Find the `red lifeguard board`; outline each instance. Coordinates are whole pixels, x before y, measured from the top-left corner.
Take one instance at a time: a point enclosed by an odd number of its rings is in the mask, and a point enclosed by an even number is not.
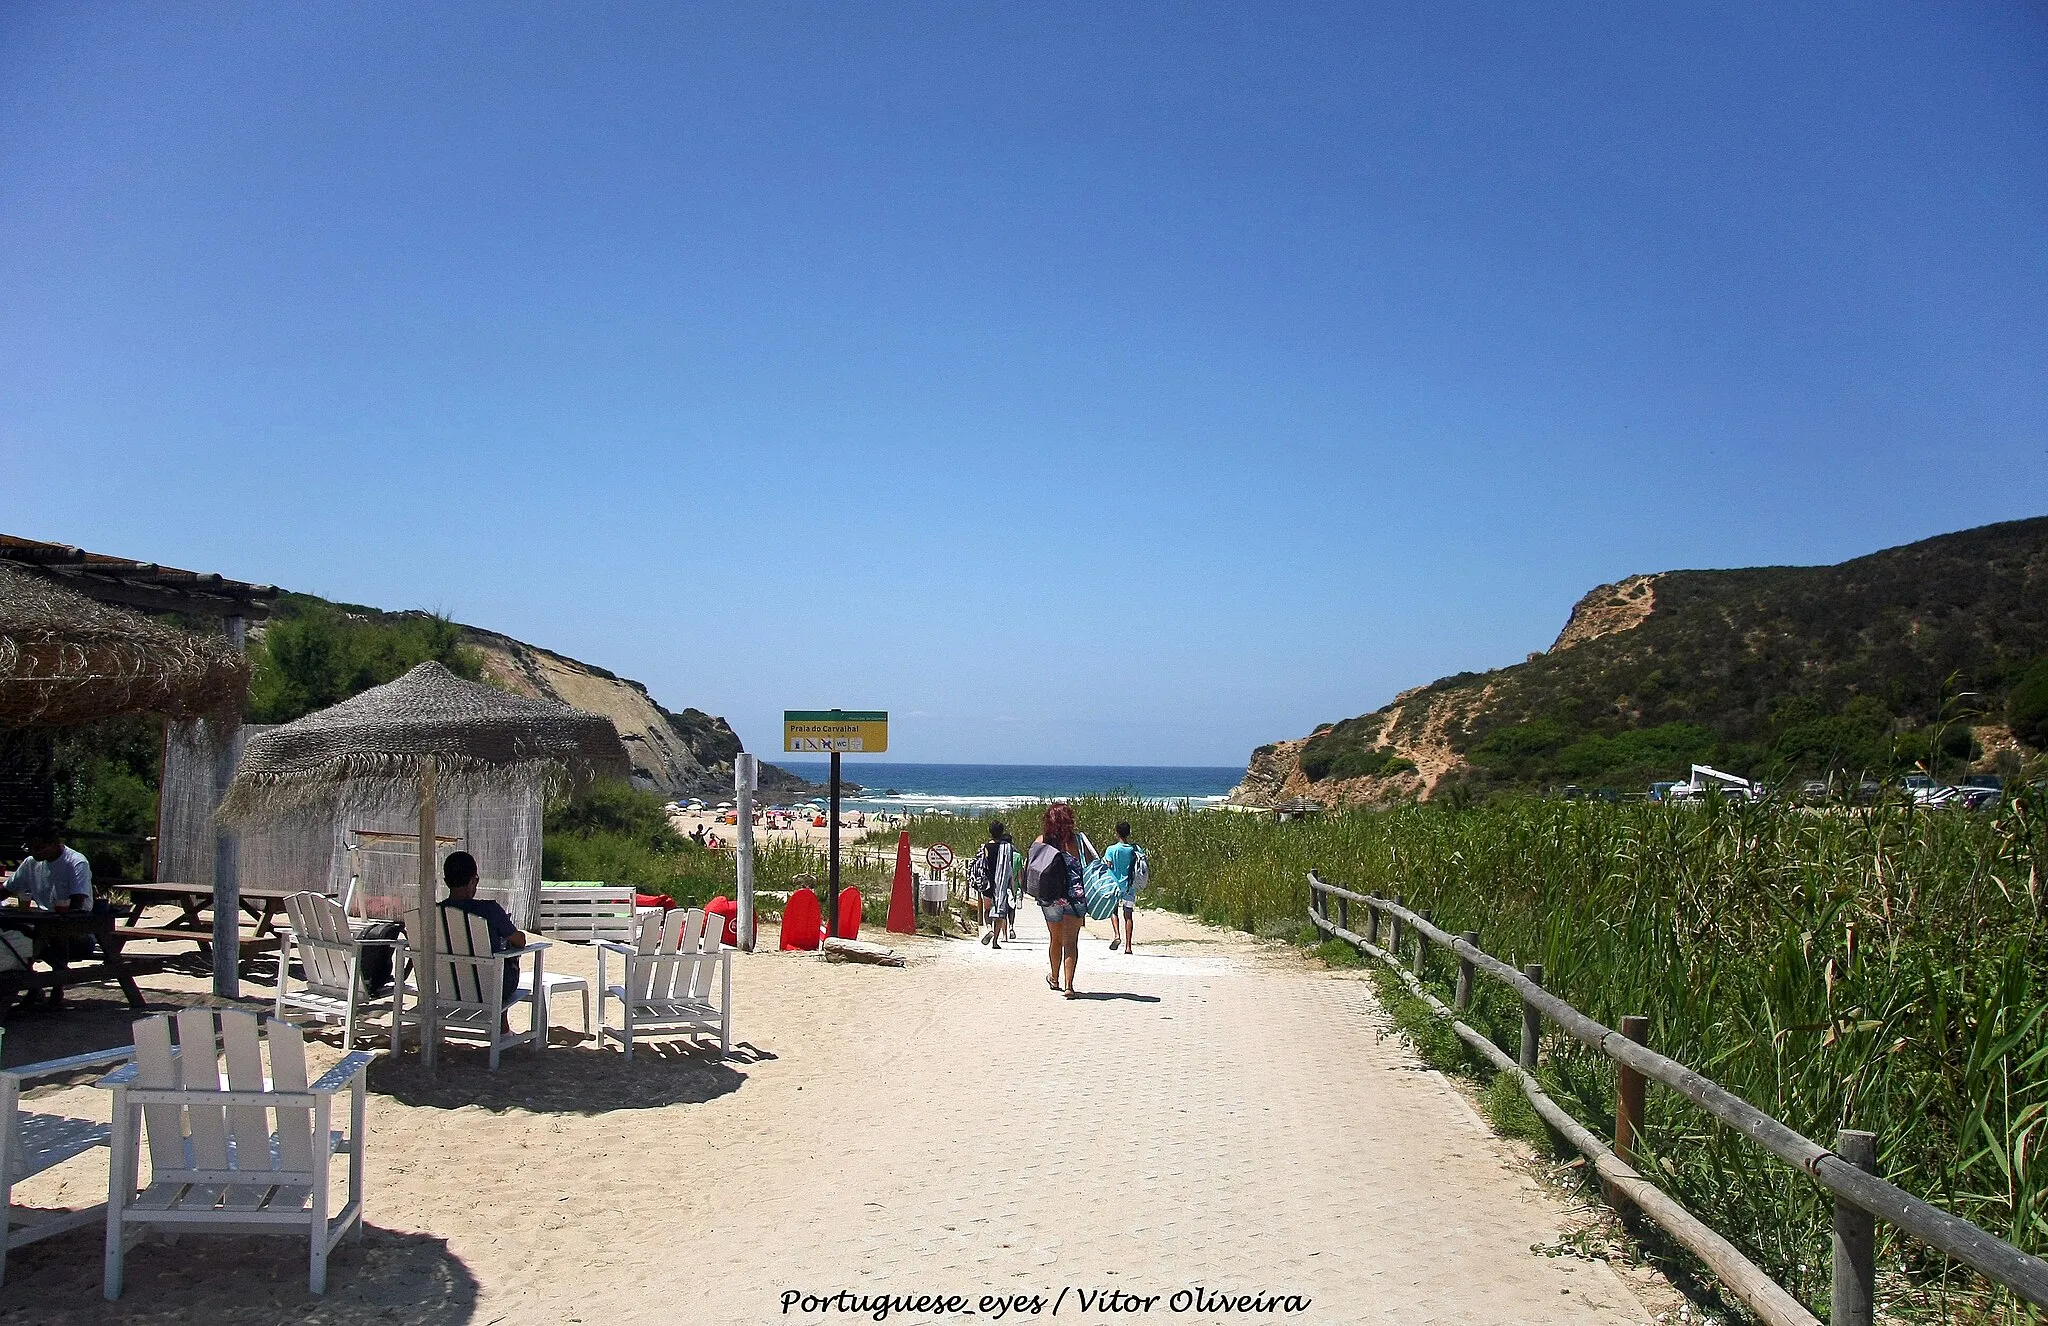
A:
[[[822,911],[816,894],[807,886],[792,893],[785,906],[781,925],[779,945],[782,950],[816,951],[822,938]]]
[[[834,932],[836,937],[846,939],[858,939],[862,918],[862,897],[858,888],[849,886],[841,889],[839,900],[838,923]]]

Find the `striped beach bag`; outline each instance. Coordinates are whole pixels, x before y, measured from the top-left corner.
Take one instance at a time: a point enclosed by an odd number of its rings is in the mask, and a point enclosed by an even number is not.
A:
[[[1099,859],[1089,865],[1084,877],[1088,915],[1091,920],[1111,919],[1120,900],[1121,889],[1113,873],[1105,862]]]

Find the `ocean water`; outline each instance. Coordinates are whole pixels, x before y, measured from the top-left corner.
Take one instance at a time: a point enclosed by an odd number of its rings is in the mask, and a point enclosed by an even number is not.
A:
[[[1219,805],[1244,774],[1242,767],[1002,765],[898,763],[848,756],[842,761],[842,779],[861,784],[862,792],[842,798],[842,804],[859,810],[896,812],[946,809],[962,813],[1090,793],[1119,792],[1150,800],[1176,802],[1185,800],[1196,806]],[[820,785],[829,778],[829,762],[797,761],[770,756],[772,762]]]

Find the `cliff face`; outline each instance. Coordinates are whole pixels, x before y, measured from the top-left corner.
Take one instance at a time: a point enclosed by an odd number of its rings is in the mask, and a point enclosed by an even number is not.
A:
[[[476,650],[490,679],[518,694],[553,699],[613,721],[632,763],[634,783],[673,797],[729,797],[733,790],[734,757],[742,751],[741,740],[725,720],[690,708],[674,714],[655,702],[642,684],[494,632],[463,627],[463,643]],[[814,794],[817,786],[765,762],[760,769],[760,795],[773,802]]]
[[[1806,777],[1838,770],[1882,775],[1929,762],[2007,773],[2034,757],[2001,723],[2006,693],[2030,663],[2048,653],[2048,517],[1966,530],[1830,566],[1663,572],[1600,586],[1580,599],[1550,650],[1507,668],[1451,677],[1404,692],[1380,710],[1319,728],[1307,737],[1259,748],[1232,800],[1263,807],[1303,795],[1333,806],[1429,797],[1450,781],[1473,780],[1475,787],[1583,785],[1639,789],[1652,778],[1681,775],[1691,759],[1755,773]]]

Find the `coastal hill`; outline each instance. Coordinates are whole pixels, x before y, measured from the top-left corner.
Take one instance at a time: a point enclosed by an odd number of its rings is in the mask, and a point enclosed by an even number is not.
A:
[[[279,721],[342,698],[401,671],[419,658],[434,656],[459,671],[529,697],[553,699],[612,720],[629,755],[634,784],[670,797],[729,798],[733,792],[734,758],[744,747],[727,720],[690,708],[672,712],[654,699],[642,683],[497,632],[450,622],[423,612],[392,612],[290,592],[279,597],[270,621],[251,634],[258,665],[252,685],[252,716],[261,721]],[[819,787],[787,771],[765,763],[760,766],[760,797],[771,802],[812,795]]]
[[[1607,787],[1638,793],[1653,779],[1682,777],[1694,760],[1752,776],[1880,775],[1924,765],[1952,778],[1967,769],[2013,771],[2038,751],[2044,720],[2030,712],[2048,690],[2048,516],[1982,527],[1868,555],[1834,566],[1661,572],[1598,587],[1579,600],[1551,648],[1511,667],[1452,676],[1403,692],[1378,711],[1319,727],[1307,736],[1258,748],[1232,800],[1265,807],[1302,795],[1330,805],[1425,799],[1448,789]]]

